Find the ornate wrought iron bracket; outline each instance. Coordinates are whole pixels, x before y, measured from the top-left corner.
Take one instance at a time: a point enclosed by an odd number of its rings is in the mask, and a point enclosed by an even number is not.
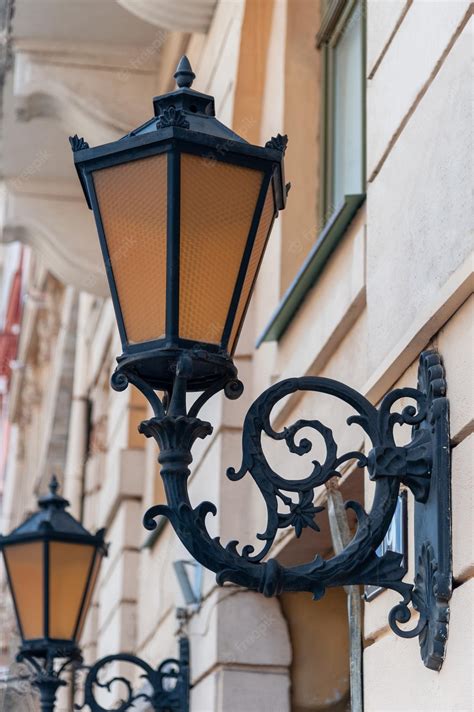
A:
[[[59,688],[67,684],[65,680],[61,679],[61,675],[68,667],[72,668],[80,666],[82,661],[81,655],[78,649],[58,650],[51,649],[46,656],[37,656],[31,653],[20,650],[17,656],[17,662],[24,663],[31,669],[31,674],[22,676],[22,678],[38,690],[40,699],[40,706],[41,712],[54,712],[56,700],[57,692]],[[62,664],[58,666],[54,665],[57,659],[62,660]]]
[[[444,372],[440,357],[434,350],[421,353],[417,388],[397,389],[387,394],[378,408],[352,388],[328,378],[308,377],[287,379],[268,388],[251,406],[244,421],[242,441],[243,453],[240,469],[229,468],[226,475],[235,482],[248,473],[255,481],[266,503],[267,521],[265,530],[256,536],[263,544],[258,552],[252,545],[239,546],[235,540],[225,545],[208,533],[205,516],[217,513],[214,504],[205,501],[193,508],[189,499],[187,485],[194,441],[212,434],[212,425],[198,417],[200,409],[212,395],[223,388],[229,398],[241,395],[242,384],[234,379],[221,382],[203,393],[187,411],[186,384],[192,373],[192,359],[185,357],[178,362],[172,391],[161,401],[150,386],[120,366],[112,378],[112,387],[121,391],[131,382],[143,392],[153,407],[155,416],[140,425],[140,432],[156,440],[160,449],[159,459],[168,505],[153,506],[144,516],[144,527],[154,530],[158,514],[167,517],[184,545],[194,558],[216,574],[219,584],[229,581],[272,597],[284,591],[310,591],[315,599],[322,598],[327,587],[370,584],[392,589],[400,593],[403,600],[388,614],[392,631],[403,637],[419,637],[424,665],[439,670],[444,659],[451,590],[450,479],[449,425]],[[341,473],[341,466],[352,460],[367,470],[376,487],[371,511],[366,512],[361,504],[349,500],[345,505],[357,515],[358,527],[352,540],[341,553],[326,561],[319,556],[307,564],[286,568],[268,556],[279,530],[293,525],[297,537],[306,526],[318,531],[317,516],[322,508],[314,506],[315,489]],[[340,454],[332,431],[319,420],[300,420],[281,431],[274,431],[270,419],[272,410],[278,401],[298,391],[310,391],[331,395],[353,408],[356,413],[347,419],[348,424],[360,426],[373,445],[367,454],[355,451]],[[379,558],[375,552],[385,536],[395,510],[401,484],[409,487],[415,498],[415,526],[416,568],[415,585],[402,581],[401,555],[390,551]],[[285,442],[290,452],[300,456],[313,450],[311,440],[298,436],[302,428],[311,429],[323,437],[326,450],[324,461],[314,460],[312,471],[303,479],[286,479],[274,471],[265,458],[262,445],[262,435]],[[412,426],[411,440],[403,446],[396,445],[393,431],[396,424]],[[411,619],[410,603],[420,617],[411,631],[399,627]],[[410,399],[415,402],[394,413],[391,408],[401,399]]]
[[[150,707],[157,712],[189,712],[190,673],[189,668],[189,638],[182,636],[179,641],[179,659],[170,658],[165,660],[155,669],[143,660],[131,654],[123,653],[104,657],[93,664],[89,669],[84,685],[84,701],[81,705],[75,704],[75,710],[82,710],[87,708],[92,712],[107,712],[112,709],[116,712],[125,712],[131,709],[135,709],[135,703],[140,700],[149,703]],[[111,663],[130,663],[143,671],[139,678],[146,680],[150,689],[135,692],[129,680],[123,676],[117,676],[105,681],[101,679],[103,670]],[[96,698],[97,691],[104,690],[110,691],[114,684],[120,685],[126,692],[127,697],[112,708],[105,707],[98,702]]]

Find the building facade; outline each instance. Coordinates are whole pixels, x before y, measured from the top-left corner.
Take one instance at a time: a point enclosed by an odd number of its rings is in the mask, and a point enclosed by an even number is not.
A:
[[[6,533],[25,517],[55,471],[74,514],[90,529],[106,527],[111,550],[103,565],[82,641],[86,662],[120,651],[133,651],[153,664],[176,654],[176,608],[186,606],[174,563],[183,562],[198,601],[187,606],[192,678],[192,712],[341,712],[351,707],[369,712],[468,712],[473,709],[474,570],[473,499],[474,345],[473,250],[473,160],[472,5],[466,0],[52,0],[3,0],[1,171],[0,438],[1,531]],[[225,469],[241,465],[241,426],[248,407],[266,386],[289,376],[322,375],[346,382],[377,404],[393,387],[416,386],[418,357],[425,348],[437,348],[444,359],[451,412],[453,548],[453,589],[447,656],[440,673],[423,667],[417,641],[394,637],[386,617],[399,598],[388,590],[363,603],[363,625],[348,613],[348,591],[332,588],[321,601],[313,602],[310,594],[286,594],[272,599],[229,585],[217,587],[213,573],[192,566],[169,523],[163,521],[151,535],[140,523],[148,506],[164,501],[155,443],[138,434],[137,425],[149,415],[147,403],[138,391],[113,392],[108,383],[121,347],[93,223],[74,170],[67,136],[78,133],[92,145],[113,141],[149,118],[152,96],[173,89],[173,72],[181,55],[186,52],[196,74],[195,89],[216,97],[216,117],[250,142],[261,145],[278,132],[289,134],[285,171],[291,186],[287,207],[275,224],[235,358],[246,392],[237,402],[214,396],[203,412],[215,426],[212,437],[196,445],[190,487],[192,501],[213,500],[219,510],[210,527],[224,541],[256,542],[255,534],[265,529],[265,511],[251,481],[229,482]],[[373,489],[362,471],[351,465],[339,481],[318,491],[317,504],[325,506],[320,532],[283,530],[275,545],[279,560],[289,565],[334,553],[330,506],[335,493],[370,504]],[[302,418],[317,418],[332,428],[342,449],[364,448],[361,432],[346,426],[347,411],[326,397],[309,394],[287,400],[274,421],[280,428]],[[272,443],[267,456],[276,470],[296,479],[309,473],[314,453],[296,460],[280,445]],[[6,671],[17,647],[11,604],[2,590],[0,643]],[[7,689],[3,691],[4,711],[34,709],[34,698]],[[408,491],[408,581],[413,579],[413,497]],[[58,710],[72,712],[74,686],[61,693]],[[360,633],[363,643],[363,671],[350,639]],[[362,679],[363,707],[354,703]]]

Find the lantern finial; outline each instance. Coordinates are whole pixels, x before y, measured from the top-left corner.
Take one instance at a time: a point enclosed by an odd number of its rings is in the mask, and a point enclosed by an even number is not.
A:
[[[53,474],[51,478],[50,482],[48,486],[49,490],[49,493],[39,498],[38,501],[39,506],[43,509],[50,507],[55,507],[59,509],[63,509],[68,506],[69,502],[58,494],[59,484],[57,477]]]
[[[179,88],[184,88],[182,87],[190,88],[196,75],[193,71],[189,61],[186,55],[183,55],[180,60],[177,67],[174,77]]]
[[[49,488],[50,492],[52,495],[56,495],[59,488],[59,482],[55,474],[53,474],[49,484]]]

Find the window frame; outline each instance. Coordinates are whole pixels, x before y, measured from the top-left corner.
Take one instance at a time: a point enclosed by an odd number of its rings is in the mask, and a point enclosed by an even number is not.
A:
[[[320,201],[320,229],[313,246],[295,278],[286,291],[257,340],[256,348],[267,341],[278,341],[285,333],[309,292],[316,284],[327,262],[340,242],[365,199],[366,169],[366,25],[366,0],[328,0],[326,10],[323,14],[319,31],[316,37],[316,48],[323,52],[322,71],[323,82],[321,108]],[[332,205],[328,211],[327,192],[328,181],[325,177],[328,161],[328,152],[332,146],[332,136],[328,137],[329,127],[326,118],[329,104],[327,75],[328,69],[327,56],[339,38],[343,29],[360,2],[362,17],[361,77],[362,85],[362,119],[361,123],[362,139],[361,145],[362,159],[361,192],[344,196],[338,205]],[[332,186],[332,171],[330,177]]]
[[[334,158],[333,154],[334,118],[335,114],[334,101],[334,50],[345,28],[359,5],[361,16],[361,85],[362,108],[361,127],[361,154],[360,193],[364,192],[366,177],[366,85],[365,77],[366,71],[366,23],[364,19],[366,15],[366,0],[329,0],[327,8],[322,18],[321,27],[316,39],[316,47],[322,52],[322,91],[321,114],[321,147],[320,204],[321,226],[324,227],[335,211],[340,209],[334,200]]]
[[[286,331],[305,299],[307,294],[316,284],[327,262],[343,237],[359,209],[365,201],[366,169],[366,0],[327,0],[326,10],[323,14],[319,31],[316,37],[316,48],[323,52],[322,71],[323,84],[321,95],[321,154],[319,232],[315,237],[315,242],[295,278],[283,296],[257,340],[256,349],[264,342],[279,341]],[[328,136],[330,129],[326,117],[332,96],[328,96],[328,56],[337,42],[345,25],[355,10],[357,3],[360,3],[361,21],[362,102],[361,181],[359,193],[346,194],[337,206],[327,199],[327,187],[332,184],[332,169],[329,170],[331,184],[326,175],[328,168],[328,152],[333,149]]]

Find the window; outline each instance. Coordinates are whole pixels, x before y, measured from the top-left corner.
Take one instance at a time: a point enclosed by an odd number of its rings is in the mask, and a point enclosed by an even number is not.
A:
[[[321,190],[322,222],[323,226],[345,201],[345,196],[363,193],[365,180],[365,69],[364,0],[326,0],[323,4],[323,17],[317,43],[323,54],[323,150]]]
[[[289,286],[274,313],[258,338],[257,347],[263,342],[279,340],[289,326],[310,290],[314,287],[326,264],[365,199],[365,18],[366,0],[321,0],[321,25],[315,42],[322,55],[322,94],[321,163],[319,230],[314,243],[293,281]]]

